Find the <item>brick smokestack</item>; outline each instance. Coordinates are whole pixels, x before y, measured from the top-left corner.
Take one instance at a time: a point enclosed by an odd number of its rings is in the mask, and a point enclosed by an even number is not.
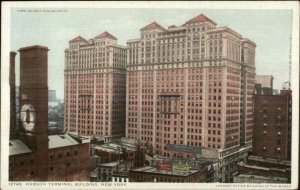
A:
[[[23,107],[29,105],[33,107],[32,112],[36,114],[36,116],[32,122],[34,123],[34,129],[31,131],[26,129],[23,122],[19,130],[19,138],[32,150],[35,157],[34,164],[35,162],[35,171],[33,171],[34,177],[33,179],[37,181],[46,181],[48,177],[48,107],[48,48],[44,46],[34,45],[35,46],[24,47],[19,49],[20,57],[20,99],[19,103],[21,112]]]
[[[9,68],[10,66],[9,75],[10,95],[10,139],[15,139],[16,137],[16,99],[16,94],[15,77],[15,60],[16,52],[10,52],[10,63]]]

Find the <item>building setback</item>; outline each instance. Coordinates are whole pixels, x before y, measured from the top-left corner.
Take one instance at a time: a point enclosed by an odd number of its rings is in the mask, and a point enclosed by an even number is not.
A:
[[[64,87],[65,91],[65,122],[65,130],[72,132],[76,132],[81,135],[100,135],[105,137],[105,141],[113,140],[125,135],[125,129],[126,81],[126,48],[117,44],[117,38],[107,32],[103,33],[88,41],[79,36],[69,41],[69,49],[65,49],[65,83]]]
[[[179,154],[165,150],[166,144],[173,144],[213,148],[223,150],[238,146],[242,144],[249,144],[252,140],[253,114],[253,105],[252,96],[254,88],[255,64],[255,43],[243,37],[228,27],[217,27],[215,22],[202,14],[179,26],[171,26],[166,29],[154,22],[140,29],[140,38],[128,40],[126,98],[126,137],[140,139],[143,145],[150,145],[153,149],[153,153],[165,156],[175,156]]]

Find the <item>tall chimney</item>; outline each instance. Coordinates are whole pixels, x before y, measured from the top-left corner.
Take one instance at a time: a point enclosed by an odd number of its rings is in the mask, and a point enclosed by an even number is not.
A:
[[[9,72],[9,76],[10,94],[10,139],[12,139],[16,138],[17,131],[16,130],[16,94],[15,77],[15,60],[16,52],[10,52],[10,63],[9,68],[10,68]]]

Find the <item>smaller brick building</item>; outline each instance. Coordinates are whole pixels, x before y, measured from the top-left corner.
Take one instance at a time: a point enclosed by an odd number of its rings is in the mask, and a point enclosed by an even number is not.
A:
[[[254,118],[253,139],[253,155],[264,157],[280,159],[281,160],[290,160],[291,158],[291,106],[291,102],[292,100],[291,95],[291,91],[282,90],[280,95],[254,95]]]
[[[291,136],[292,128],[291,124],[292,112],[291,108],[292,104],[292,96],[290,90],[281,90],[280,95],[254,95],[254,124],[253,133],[252,154],[248,157],[247,161],[238,163],[238,175],[234,177],[234,182],[239,183],[290,183],[291,171]]]
[[[147,149],[145,146],[141,146],[138,142],[137,140],[132,139],[122,138],[121,141],[112,142],[99,145],[95,144],[92,145],[92,150],[93,154],[99,156],[102,164],[103,163],[116,162],[116,161],[121,160],[132,163],[133,168],[134,167],[138,167],[144,165],[145,161],[145,156]]]
[[[48,170],[44,171],[47,177],[47,181],[89,181],[89,161],[90,157],[89,148],[89,141],[88,139],[72,135],[73,134],[61,134],[59,135],[54,135],[48,136],[49,143],[48,156],[48,160],[44,160],[44,164],[48,166]],[[25,143],[18,139],[13,139],[15,140],[10,140],[9,153],[10,153],[9,160],[9,180],[14,181],[29,181],[38,179],[35,173],[36,161],[35,152],[28,147]]]
[[[48,173],[48,181],[89,181],[89,165],[90,155],[89,148],[90,144],[88,139],[70,134],[64,134],[60,135],[55,135],[49,136],[48,168],[49,168]]]

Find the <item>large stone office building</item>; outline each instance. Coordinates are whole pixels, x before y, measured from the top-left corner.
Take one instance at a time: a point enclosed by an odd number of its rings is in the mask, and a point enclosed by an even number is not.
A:
[[[65,110],[64,114],[65,118],[64,122],[66,131],[75,132],[81,135],[92,136],[92,135],[103,136],[106,142],[125,136],[125,117],[126,95],[125,91],[126,85],[126,48],[117,44],[117,38],[107,32],[104,32],[89,41],[79,36],[69,41],[69,48],[65,50],[65,90],[64,94]]]
[[[250,144],[252,140],[253,114],[253,103],[252,96],[254,88],[255,66],[255,43],[243,37],[228,27],[217,27],[216,23],[202,14],[179,26],[171,26],[166,29],[154,22],[140,29],[140,35],[138,39],[128,40],[126,103],[128,108],[126,114],[126,137],[140,139],[143,144],[152,146],[154,154],[158,154],[166,156],[180,156],[165,149],[167,144],[173,144],[213,148],[221,150],[228,150],[234,147]]]

